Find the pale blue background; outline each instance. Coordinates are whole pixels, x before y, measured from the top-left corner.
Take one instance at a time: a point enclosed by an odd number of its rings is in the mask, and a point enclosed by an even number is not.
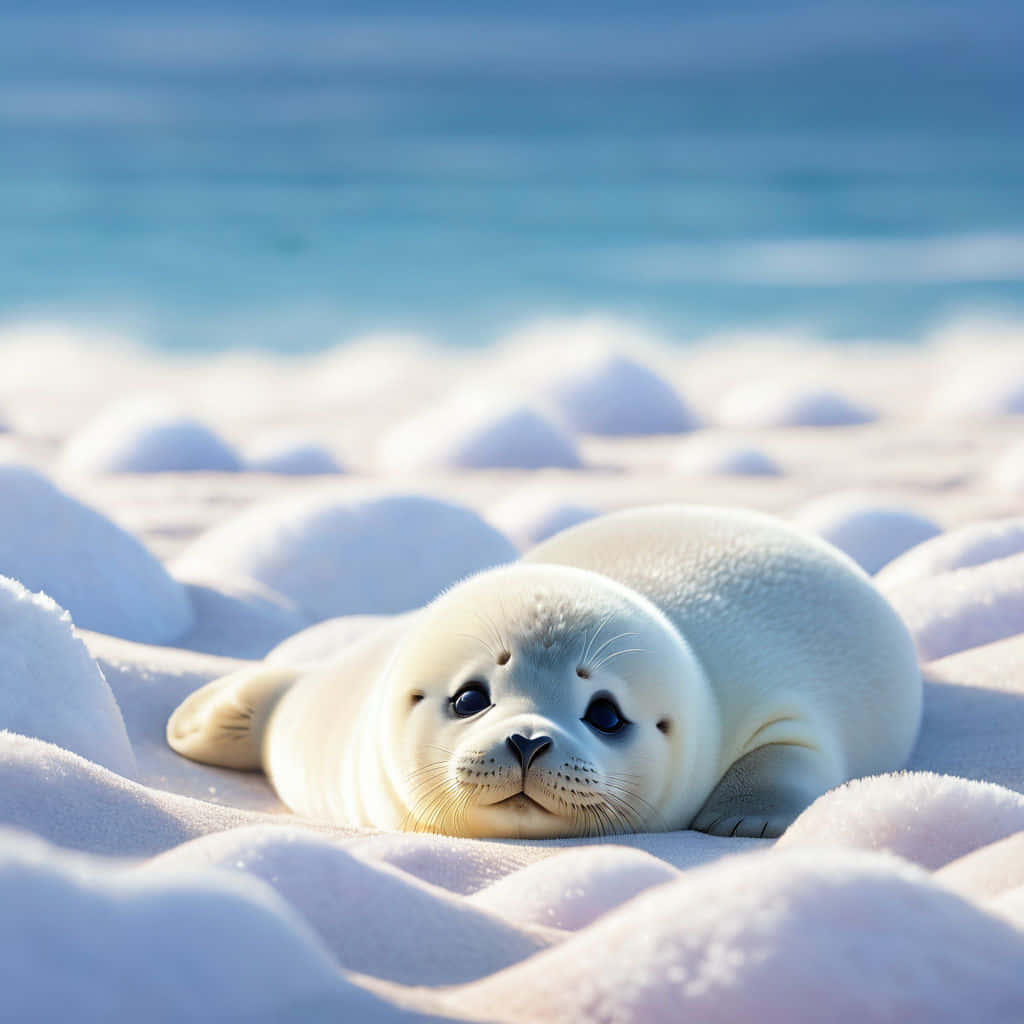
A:
[[[126,327],[166,346],[317,348],[359,330],[410,326],[458,343],[479,343],[534,315],[600,310],[640,318],[682,339],[720,327],[805,326],[831,337],[915,338],[951,310],[1024,307],[1024,4],[879,2],[636,4],[404,4],[226,3],[64,4],[43,2],[0,5],[0,320],[46,315]]]

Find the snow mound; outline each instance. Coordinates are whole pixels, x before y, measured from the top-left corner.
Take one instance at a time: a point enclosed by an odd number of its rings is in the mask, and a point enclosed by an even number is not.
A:
[[[877,577],[876,583],[885,590],[897,588],[907,583],[936,576],[956,570],[976,566],[1024,552],[1024,518],[1008,518],[974,522],[949,531],[941,536],[928,540],[891,562]]]
[[[1019,634],[1024,632],[1024,553],[920,580],[894,587],[884,586],[885,596],[907,624],[922,660],[933,660]]]
[[[0,516],[0,573],[20,580],[28,589],[44,591],[72,614],[77,626],[147,643],[171,643],[192,626],[192,612],[184,588],[172,578],[137,539],[95,511],[70,497],[34,469],[15,463],[0,463],[0,493],[4,498]],[[59,528],[40,529],[40,524],[59,524]]]
[[[455,402],[399,423],[384,436],[377,451],[377,462],[384,470],[395,473],[435,469],[536,468],[552,467],[579,469],[583,462],[571,436],[547,417],[527,405],[494,407],[492,396],[485,401]]]
[[[346,849],[367,862],[387,864],[432,886],[463,896],[473,893],[498,880],[506,874],[549,856],[552,850],[545,845],[528,843],[512,844],[412,833],[380,833],[346,841]]]
[[[517,559],[513,545],[472,511],[464,507],[416,495],[357,499],[330,488],[259,504],[202,535],[184,551],[174,565],[175,574],[185,579],[210,573],[250,577],[290,599],[313,621],[359,613],[394,613],[421,606],[463,576]]]
[[[295,633],[282,641],[267,654],[264,660],[271,664],[286,665],[297,665],[329,660],[348,647],[391,623],[396,617],[389,615],[350,615],[326,620]]]
[[[671,464],[672,471],[686,475],[703,476],[780,476],[782,471],[776,461],[759,449],[737,443],[730,439],[716,434],[698,434],[683,442],[676,452]]]
[[[218,1020],[277,1021],[286,1019],[404,1021],[412,1017],[353,984],[340,973],[309,927],[281,900],[258,880],[199,870],[175,876],[129,872],[94,859],[61,852],[28,835],[7,832],[0,837],[0,946],[4,951],[0,975],[4,992],[4,1012],[13,1020],[128,1020],[147,1021]]]
[[[237,453],[209,427],[188,415],[152,400],[129,399],[110,406],[70,438],[63,451],[61,465],[62,471],[73,474],[211,471],[234,472],[243,468]]]
[[[488,508],[485,514],[487,519],[524,550],[563,530],[600,515],[600,510],[593,506],[562,501],[550,494],[546,488],[531,487],[517,491]]]
[[[140,785],[55,745],[36,739],[0,731],[0,824],[28,830],[60,846],[97,854],[138,857],[151,856],[206,833],[248,824],[282,819],[229,807],[223,807]]]
[[[340,965],[350,970],[406,984],[455,984],[474,980],[515,963],[545,947],[548,943],[441,889],[419,881],[386,864],[369,863],[313,833],[292,828],[253,827],[206,837],[178,848],[153,861],[148,869],[175,873],[209,865],[254,876],[268,883],[305,918]]]
[[[0,576],[0,663],[3,667],[3,685],[0,689],[0,729],[42,739],[80,755],[119,774],[130,777],[135,774],[135,760],[121,713],[103,674],[81,640],[75,635],[70,616],[45,594],[31,594],[20,583]]]
[[[928,405],[930,415],[947,419],[983,421],[1024,414],[1024,361],[1020,357],[1021,339],[1019,327],[1009,336],[1004,336],[1003,343],[987,349],[984,343],[987,339],[980,335],[972,339],[963,338],[959,346],[950,350]],[[984,333],[991,333],[990,327]]]
[[[1000,894],[988,903],[988,909],[1003,916],[1019,929],[1024,932],[1024,885]]]
[[[1024,829],[1010,836],[980,848],[943,866],[935,875],[937,880],[963,894],[978,899],[990,898],[1024,885]]]
[[[671,385],[648,366],[622,354],[606,353],[564,374],[544,390],[545,397],[564,422],[577,432],[598,435],[643,435],[685,433],[699,426],[697,417]]]
[[[235,577],[231,578],[210,576],[204,579],[183,581],[193,608],[194,626],[176,641],[176,646],[191,650],[230,657],[252,659],[262,658],[274,645],[303,629],[309,621],[292,601],[254,580]]]
[[[840,1024],[902,1020],[951,1022],[969,1019],[1008,1021],[1024,1013],[1024,934],[931,882],[921,870],[881,855],[819,850],[812,854],[770,853],[728,861],[690,874],[638,897],[559,946],[461,991],[458,1006],[490,1018],[498,1007],[501,1020],[613,1020],[619,1023],[693,1019],[708,1022],[819,1020],[826,1006],[829,1020]]]
[[[867,572],[872,575],[906,551],[939,535],[943,529],[931,519],[907,507],[876,504],[862,495],[839,493],[811,501],[798,510],[794,518],[796,524],[817,534],[847,554]]]
[[[798,380],[771,380],[744,383],[727,393],[718,407],[716,419],[723,424],[740,428],[803,427],[835,427],[859,425],[875,421],[878,417],[877,412],[831,389]]]
[[[893,853],[933,870],[1024,828],[1024,795],[994,784],[923,772],[884,775],[854,780],[822,795],[794,821],[777,843],[775,848],[843,846]]]
[[[471,900],[475,906],[492,911],[508,921],[575,931],[586,927],[599,917],[649,888],[678,878],[680,873],[662,861],[642,851],[614,846],[602,846],[563,852],[512,874],[474,895]]]
[[[313,441],[301,437],[275,435],[256,442],[245,450],[245,468],[251,471],[287,475],[319,475],[344,473],[345,469],[325,447]]]

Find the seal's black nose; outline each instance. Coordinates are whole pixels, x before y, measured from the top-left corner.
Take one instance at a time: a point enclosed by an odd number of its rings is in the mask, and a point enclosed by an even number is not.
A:
[[[519,734],[513,734],[507,738],[507,743],[517,755],[523,771],[525,773],[536,756],[551,746],[552,742],[551,738],[543,735],[530,738],[525,737]]]

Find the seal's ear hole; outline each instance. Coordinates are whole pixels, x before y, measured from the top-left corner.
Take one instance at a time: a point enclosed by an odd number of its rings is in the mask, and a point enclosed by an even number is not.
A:
[[[504,650],[497,655],[496,662],[500,667],[508,663],[511,657],[511,652]]]
[[[579,666],[576,670],[577,676],[582,679],[586,679],[590,678],[590,672],[587,668],[583,666]]]
[[[414,706],[425,699],[425,693],[421,691],[413,691],[410,695],[409,699],[412,706]]]
[[[658,730],[665,734],[669,734],[671,727],[671,723],[668,718],[664,718],[655,723]]]

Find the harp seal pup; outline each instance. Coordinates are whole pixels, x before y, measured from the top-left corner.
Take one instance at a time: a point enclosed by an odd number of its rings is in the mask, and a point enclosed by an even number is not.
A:
[[[171,716],[166,734],[172,747],[189,758],[228,767],[264,770],[285,803],[300,814],[337,823],[468,836],[537,838],[692,828],[719,835],[776,836],[821,793],[853,777],[899,769],[910,753],[921,717],[922,683],[908,630],[859,567],[829,544],[768,516],[743,510],[662,505],[609,515],[568,529],[528,552],[519,563],[470,576],[421,610],[400,617],[321,667],[286,669],[257,666],[212,682],[189,697]]]

